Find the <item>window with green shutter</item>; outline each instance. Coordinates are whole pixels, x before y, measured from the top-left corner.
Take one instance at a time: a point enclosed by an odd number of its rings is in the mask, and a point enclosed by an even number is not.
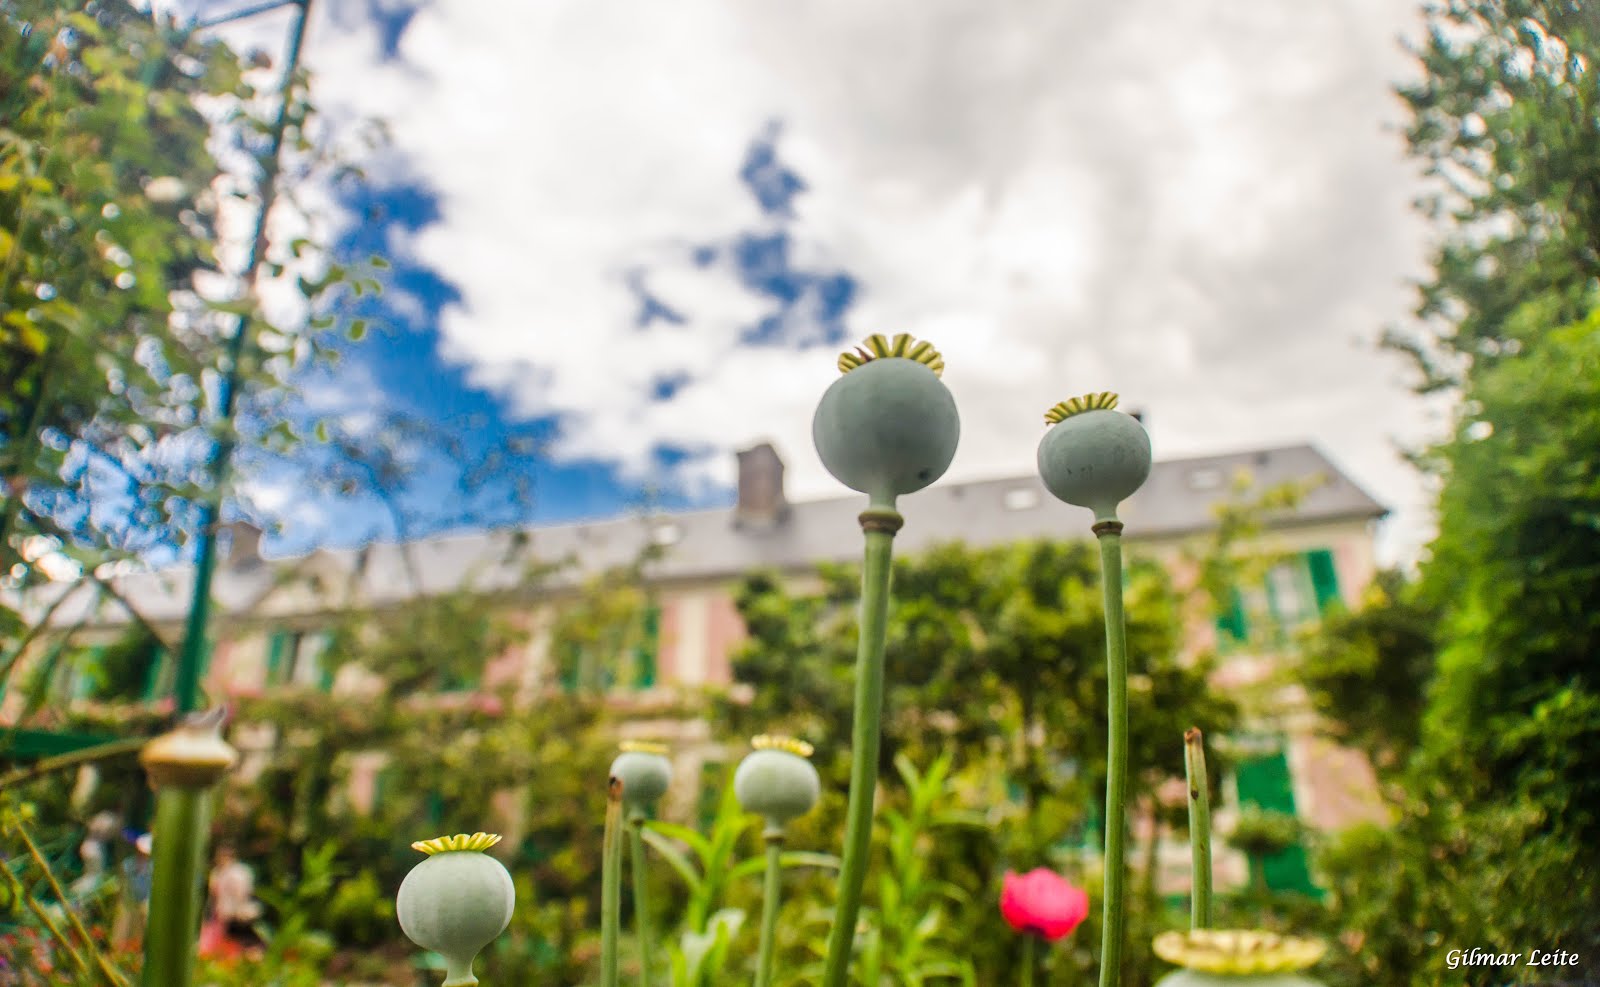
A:
[[[269,633],[267,644],[267,664],[265,683],[268,687],[291,686],[328,690],[332,684],[331,664],[323,660],[332,636],[327,631],[292,631],[279,629]]]
[[[1276,749],[1241,759],[1235,767],[1235,785],[1241,806],[1254,806],[1266,811],[1284,813],[1291,816],[1297,814],[1291,775],[1285,751],[1286,740],[1279,737]],[[1311,879],[1307,854],[1304,845],[1297,844],[1266,858],[1262,863],[1267,885],[1270,889],[1316,895],[1322,894]]]

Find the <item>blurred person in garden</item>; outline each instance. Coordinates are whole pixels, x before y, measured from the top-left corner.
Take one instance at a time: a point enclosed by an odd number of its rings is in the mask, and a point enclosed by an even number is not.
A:
[[[137,951],[142,945],[152,881],[151,853],[153,837],[148,832],[133,838],[134,852],[123,859],[120,868],[121,877],[119,906],[113,928],[112,940],[120,950]]]
[[[117,834],[117,816],[108,812],[102,812],[95,815],[88,823],[85,838],[79,848],[79,856],[83,863],[82,875],[69,888],[73,898],[79,900],[89,897],[97,890],[104,876],[107,853],[107,845]]]
[[[223,844],[218,847],[214,867],[209,875],[210,915],[201,938],[201,953],[232,957],[258,949],[262,942],[254,929],[254,922],[261,916],[262,906],[254,897],[254,877],[250,867],[240,860],[231,845]]]

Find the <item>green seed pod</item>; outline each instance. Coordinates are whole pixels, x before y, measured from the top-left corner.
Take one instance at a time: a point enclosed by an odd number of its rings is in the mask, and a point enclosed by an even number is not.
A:
[[[506,929],[514,911],[515,893],[511,876],[500,862],[482,852],[500,841],[499,835],[480,833],[445,837],[411,844],[429,857],[408,872],[398,892],[396,913],[404,934],[418,946],[440,954],[447,962],[447,975],[443,987],[467,987],[478,983],[471,969],[476,955]]]
[[[1299,971],[1314,965],[1325,952],[1325,944],[1316,940],[1287,937],[1257,930],[1217,930],[1201,929],[1188,932],[1169,932],[1156,937],[1153,948],[1159,957],[1184,968],[1165,975],[1156,987],[1323,987],[1319,982],[1300,975]]]
[[[944,363],[930,343],[914,341],[908,334],[899,334],[891,341],[880,335],[871,336],[857,352],[842,354],[839,365],[844,375],[830,386],[820,400],[813,422],[813,440],[826,469],[846,487],[868,494],[872,503],[889,506],[896,496],[920,490],[939,479],[951,464],[959,438],[959,418],[954,399],[939,377]]]
[[[1037,464],[1046,488],[1061,501],[1093,510],[1096,521],[1116,521],[1116,506],[1140,488],[1150,474],[1152,458],[1149,438],[1142,425],[1132,417],[1114,410],[1118,397],[1108,391],[1062,402],[1046,413],[1046,421],[1052,424],[1038,447]]]
[[[625,741],[620,746],[623,752],[611,763],[610,776],[620,779],[623,784],[622,796],[625,808],[631,813],[645,811],[665,794],[671,782],[672,768],[665,745],[638,741]]]
[[[734,786],[737,799],[745,811],[766,817],[769,827],[777,829],[812,809],[820,797],[820,779],[817,771],[808,759],[813,750],[809,744],[790,738],[763,735],[752,739],[752,746],[757,748],[742,760],[735,773]]]

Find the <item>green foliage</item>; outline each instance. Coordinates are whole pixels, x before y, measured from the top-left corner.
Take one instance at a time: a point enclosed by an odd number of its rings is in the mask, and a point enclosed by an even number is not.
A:
[[[1528,0],[1455,0],[1433,9],[1431,37],[1419,53],[1426,77],[1403,92],[1414,113],[1411,144],[1441,181],[1435,216],[1448,225],[1419,309],[1429,336],[1389,342],[1410,353],[1423,374],[1419,390],[1456,386],[1462,398],[1454,435],[1417,459],[1440,478],[1439,526],[1415,590],[1371,613],[1369,627],[1346,628],[1350,643],[1371,649],[1381,631],[1405,630],[1398,650],[1417,663],[1398,677],[1407,690],[1430,637],[1435,658],[1416,731],[1405,708],[1393,711],[1407,731],[1381,739],[1396,749],[1414,743],[1393,829],[1360,828],[1328,844],[1319,862],[1343,920],[1340,982],[1433,983],[1460,978],[1445,967],[1446,950],[1457,942],[1527,957],[1530,945],[1600,955],[1600,671],[1593,659],[1600,636],[1600,325],[1594,279],[1600,271],[1600,169],[1592,152],[1600,133],[1595,62],[1600,53],[1600,26],[1582,5]],[[1479,970],[1495,982],[1549,979],[1548,969]],[[1355,733],[1376,736],[1374,725],[1346,711]],[[1393,696],[1376,695],[1370,710],[1388,709]]]
[[[982,814],[948,807],[948,781],[953,759],[946,753],[920,774],[905,755],[897,756],[895,767],[906,794],[906,807],[887,807],[877,821],[875,843],[885,851],[875,872],[876,884],[871,906],[863,910],[861,940],[853,975],[861,984],[912,987],[978,983],[966,931],[955,917],[973,905],[973,894],[934,870],[941,861],[932,851],[952,828],[986,829],[987,821]],[[818,963],[801,971],[820,974],[831,917],[830,908],[812,903],[805,913]]]
[[[153,666],[159,659],[164,644],[143,624],[136,624],[100,652],[94,666],[90,699],[107,702],[129,702],[143,699],[145,687]]]
[[[920,760],[948,744],[960,752],[959,768],[974,758],[1000,770],[1001,799],[1008,781],[1030,824],[1018,851],[1035,857],[1072,827],[1084,825],[1084,809],[1103,790],[1106,735],[1104,630],[1096,548],[1085,541],[972,548],[953,542],[895,561],[886,658],[885,770],[901,750]],[[823,566],[821,588],[815,593],[791,591],[766,574],[748,577],[736,597],[751,637],[733,658],[735,678],[755,688],[751,702],[726,708],[734,732],[759,732],[780,725],[817,743],[820,771],[837,781],[846,777],[859,567]],[[1181,663],[1177,657],[1179,600],[1159,563],[1135,557],[1126,571],[1131,722],[1130,757],[1134,793],[1151,790],[1165,778],[1182,776],[1181,748],[1173,743],[1191,725],[1222,733],[1233,723],[1234,706],[1207,688],[1208,661]]]
[[[1600,51],[1600,24],[1578,4],[1557,0],[1451,0],[1428,4],[1430,34],[1416,52],[1425,73],[1420,81],[1399,91],[1411,109],[1410,146],[1435,180],[1433,193],[1421,203],[1426,214],[1444,226],[1431,277],[1422,286],[1418,310],[1426,335],[1389,334],[1388,344],[1412,356],[1424,391],[1462,384],[1469,367],[1482,367],[1514,355],[1544,329],[1578,320],[1589,308],[1588,285],[1600,272],[1596,235],[1600,228],[1600,182],[1596,182],[1593,150],[1600,138],[1600,82],[1592,68]],[[1519,309],[1535,299],[1545,306],[1545,318],[1531,325],[1519,318]]]
[[[380,612],[348,611],[334,629],[325,660],[334,671],[350,663],[373,675],[388,698],[475,687],[487,657],[497,655],[527,641],[527,631],[485,604],[482,596],[465,589],[428,598],[427,602]]]
[[[1380,772],[1398,772],[1419,741],[1426,689],[1435,669],[1439,607],[1419,599],[1416,586],[1399,571],[1378,572],[1359,610],[1334,612],[1307,638],[1293,667],[1293,677],[1305,688],[1314,709],[1333,725],[1341,740],[1363,750]]]
[[[0,478],[0,570],[32,578],[40,544],[49,544],[88,567],[188,538],[197,501],[213,492],[195,478],[194,450],[234,436],[232,422],[216,430],[205,422],[206,380],[220,374],[226,338],[242,323],[252,339],[271,336],[275,357],[247,348],[240,370],[241,386],[279,385],[322,349],[316,334],[337,320],[324,310],[345,290],[375,286],[365,272],[332,265],[311,240],[292,244],[293,264],[319,269],[306,299],[315,316],[310,326],[266,321],[252,297],[218,298],[214,286],[232,277],[218,259],[220,203],[236,191],[207,145],[216,137],[257,158],[259,177],[276,178],[276,164],[263,160],[268,123],[251,115],[265,101],[258,80],[219,39],[176,28],[127,0],[99,0],[87,5],[56,0],[20,0],[0,10],[0,317]],[[334,164],[306,135],[314,117],[301,77],[291,89],[286,139],[297,155],[299,181]],[[262,450],[283,451],[294,438],[286,423],[248,437]],[[117,487],[115,511],[90,511],[89,503],[111,485]],[[267,277],[284,276],[291,259],[275,249],[267,259]],[[282,201],[297,210],[286,181]]]

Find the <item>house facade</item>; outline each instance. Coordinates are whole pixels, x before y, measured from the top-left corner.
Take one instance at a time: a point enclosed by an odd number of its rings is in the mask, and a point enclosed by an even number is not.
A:
[[[551,650],[551,621],[563,597],[589,576],[630,563],[649,547],[655,550],[642,572],[652,600],[625,688],[645,693],[733,686],[731,657],[746,633],[733,601],[739,579],[757,569],[776,570],[799,589],[814,580],[817,563],[860,560],[859,496],[790,503],[784,494],[784,466],[775,448],[766,443],[738,452],[738,494],[733,508],[454,536],[272,560],[260,557],[258,532],[240,524],[229,529],[214,586],[215,616],[204,684],[212,699],[243,698],[281,689],[360,690],[363,672],[349,665],[333,675],[324,659],[329,624],[348,608],[403,607],[410,599],[464,589],[500,597],[531,631],[525,644],[486,657],[480,675],[463,689],[511,687],[527,703],[560,684],[563,664]],[[1194,557],[1215,529],[1217,506],[1292,482],[1308,489],[1293,511],[1275,517],[1250,547],[1281,560],[1257,584],[1241,585],[1227,613],[1191,613],[1183,644],[1188,654],[1213,649],[1222,657],[1217,684],[1239,688],[1262,682],[1281,659],[1292,634],[1337,604],[1355,606],[1374,574],[1374,526],[1385,510],[1309,444],[1157,462],[1147,483],[1122,508],[1127,549],[1164,563],[1180,587],[1196,578]],[[1361,757],[1318,738],[1309,723],[1292,718],[1263,725],[1247,739],[1258,750],[1240,770],[1218,825],[1240,800],[1295,813],[1313,827],[1330,830],[1374,815],[1372,773]],[[895,539],[898,555],[957,539],[979,546],[1023,540],[1089,538],[1089,512],[1059,503],[1033,473],[1008,478],[936,485],[900,501],[905,524]],[[149,702],[168,695],[192,585],[192,570],[181,569],[117,576],[106,594],[74,589],[70,598],[29,601],[60,627],[77,627],[81,642],[104,648],[126,631],[134,612],[166,645],[143,684]],[[353,804],[370,803],[377,789],[382,756],[357,767]],[[245,777],[277,738],[245,730],[234,737],[246,756]],[[530,561],[571,559],[572,567],[527,590]],[[683,756],[695,760],[718,756],[713,740],[690,727]],[[81,666],[54,684],[64,701],[86,693]],[[23,702],[15,693],[0,700],[0,724],[15,723]],[[1243,863],[1221,855],[1218,879],[1242,878]],[[1287,863],[1275,882],[1291,886],[1305,879]]]

